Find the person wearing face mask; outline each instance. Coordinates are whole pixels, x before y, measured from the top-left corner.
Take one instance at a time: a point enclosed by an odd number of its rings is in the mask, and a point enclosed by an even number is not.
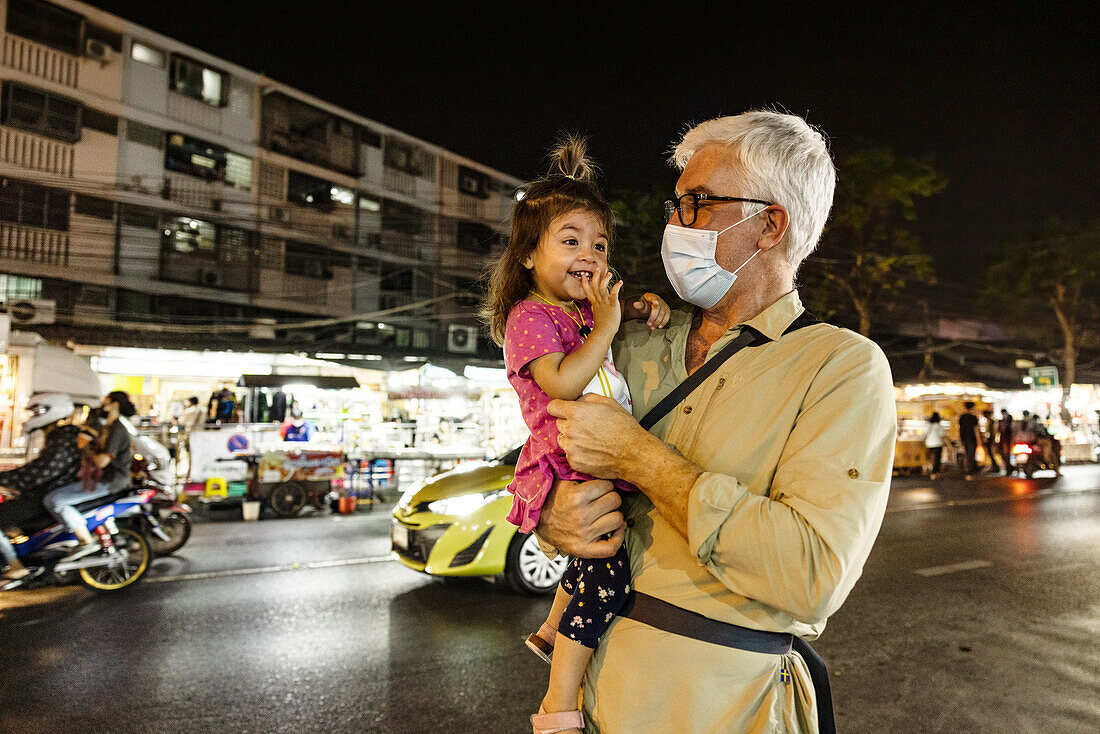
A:
[[[561,432],[558,441],[573,468],[601,479],[579,483],[556,482],[546,499],[535,531],[546,550],[587,558],[610,557],[625,539],[635,593],[600,641],[586,672],[582,701],[588,731],[691,731],[834,732],[825,664],[809,646],[850,593],[873,546],[886,506],[897,426],[892,381],[887,359],[874,343],[853,332],[819,322],[805,312],[794,284],[799,264],[816,247],[832,203],[836,174],[824,137],[796,115],[754,111],[701,123],[684,134],[671,159],[681,170],[674,198],[666,203],[667,224],[660,249],[669,281],[691,311],[675,311],[667,329],[656,332],[626,324],[612,345],[633,399],[633,414],[600,395],[549,404]],[[609,480],[627,481],[640,491],[620,498]]]
[[[114,390],[102,399],[103,425],[97,436],[82,448],[84,462],[78,481],[59,487],[46,494],[43,499],[44,507],[77,538],[80,545],[62,561],[73,561],[98,551],[100,547],[91,534],[81,513],[75,508],[77,504],[121,491],[129,484],[133,454],[130,435],[121,422],[134,415],[137,411],[126,392]]]

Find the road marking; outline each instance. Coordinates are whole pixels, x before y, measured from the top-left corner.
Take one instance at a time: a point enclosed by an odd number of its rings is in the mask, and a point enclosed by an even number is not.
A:
[[[978,559],[973,559],[952,564],[918,569],[913,572],[918,575],[929,577],[994,566],[992,562]]]
[[[1049,488],[1025,494],[997,497],[975,498],[929,502],[910,505],[893,506],[886,509],[886,513],[906,512],[940,508],[968,506],[1030,500],[1051,496],[1058,496],[1067,497],[1100,492],[1100,488],[1073,490],[1068,490],[1056,488]]]
[[[301,563],[245,569],[237,569],[166,576],[145,577],[144,583],[187,581],[275,573],[308,569],[315,569],[388,562],[393,560],[390,555],[379,556]]]

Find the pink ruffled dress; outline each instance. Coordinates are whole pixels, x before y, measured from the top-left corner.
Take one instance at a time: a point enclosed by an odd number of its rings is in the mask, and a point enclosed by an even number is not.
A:
[[[541,389],[529,373],[528,364],[535,359],[550,353],[570,354],[583,344],[576,313],[570,314],[560,307],[532,300],[524,300],[514,306],[508,317],[504,345],[504,358],[508,379],[519,397],[521,412],[531,433],[519,456],[514,480],[507,488],[513,495],[513,503],[507,519],[523,532],[531,532],[537,524],[543,503],[555,479],[586,481],[594,477],[573,470],[557,443],[558,429],[556,419],[546,411],[552,398]],[[625,380],[614,368],[609,350],[602,367],[585,391],[614,398],[629,411],[631,403]],[[594,321],[588,300],[575,302],[585,325],[592,329]],[[616,488],[626,491],[637,491],[630,483],[615,480]]]

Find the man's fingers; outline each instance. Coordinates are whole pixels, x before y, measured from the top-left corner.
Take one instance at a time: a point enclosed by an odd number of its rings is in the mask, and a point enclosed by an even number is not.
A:
[[[621,511],[615,510],[599,517],[590,527],[591,531],[595,537],[594,539],[602,538],[606,534],[615,532],[625,526],[625,518]]]
[[[613,556],[618,550],[623,541],[625,532],[625,524],[623,524],[608,538],[601,538],[588,544],[590,549],[586,556],[590,558],[605,558]]]
[[[548,405],[547,410],[551,416],[561,419],[567,419],[572,417],[575,411],[573,401],[567,401],[559,399],[554,399]]]

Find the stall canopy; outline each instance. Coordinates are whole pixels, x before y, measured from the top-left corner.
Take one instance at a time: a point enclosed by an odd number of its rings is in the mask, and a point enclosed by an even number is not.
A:
[[[280,388],[290,385],[308,385],[323,389],[348,389],[361,387],[358,382],[353,376],[290,375],[279,374],[275,375],[263,375],[247,374],[241,376],[237,386],[248,388]]]
[[[51,392],[68,394],[76,403],[98,405],[103,392],[100,381],[87,360],[65,348],[41,343],[35,346],[31,390],[32,394]]]

